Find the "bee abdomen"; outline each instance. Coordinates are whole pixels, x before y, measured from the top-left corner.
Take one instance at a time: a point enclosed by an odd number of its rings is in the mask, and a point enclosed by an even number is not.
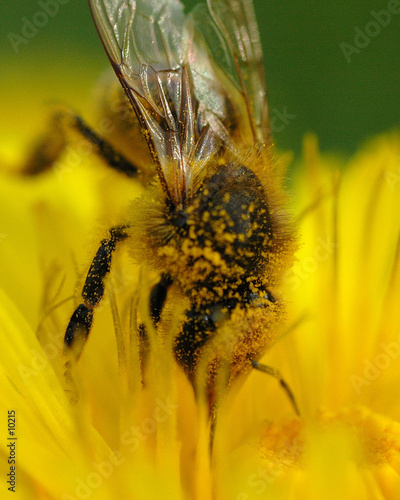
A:
[[[259,290],[259,292],[251,292],[247,287],[246,289],[242,286],[237,297],[241,298],[227,299],[209,304],[203,304],[199,307],[194,306],[186,312],[186,318],[183,324],[180,332],[175,339],[174,344],[174,355],[177,362],[188,375],[192,375],[195,373],[199,360],[203,353],[206,346],[215,335],[219,327],[226,321],[230,319],[232,313],[236,307],[245,308],[264,308],[276,301],[268,290]],[[232,341],[232,348],[236,342]],[[214,353],[218,358],[218,353]]]

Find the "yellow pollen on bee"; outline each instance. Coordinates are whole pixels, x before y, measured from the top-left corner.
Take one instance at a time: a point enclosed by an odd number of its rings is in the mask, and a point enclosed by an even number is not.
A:
[[[202,222],[207,223],[210,219],[210,212],[206,211],[202,214]]]
[[[223,197],[223,201],[224,203],[228,203],[229,202],[231,197],[230,193],[226,192],[228,193],[225,193]]]

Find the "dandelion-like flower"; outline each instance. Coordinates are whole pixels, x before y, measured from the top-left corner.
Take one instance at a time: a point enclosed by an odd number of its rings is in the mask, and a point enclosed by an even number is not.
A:
[[[299,220],[299,248],[293,268],[286,273],[281,289],[288,308],[280,339],[261,360],[279,369],[293,390],[302,415],[298,418],[275,380],[255,371],[237,381],[220,401],[211,448],[207,403],[195,399],[191,385],[175,364],[170,352],[154,344],[149,362],[142,374],[135,321],[140,313],[143,279],[123,248],[119,249],[109,281],[110,293],[98,314],[91,336],[78,362],[63,355],[62,341],[72,304],[72,292],[77,281],[82,280],[97,239],[85,229],[100,220],[111,226],[125,208],[120,202],[127,183],[97,165],[49,172],[36,179],[12,179],[2,174],[0,182],[2,222],[0,229],[0,254],[2,263],[0,313],[1,417],[2,489],[12,489],[12,470],[15,492],[23,499],[112,499],[116,498],[213,499],[391,499],[400,496],[399,464],[400,430],[396,384],[400,380],[399,249],[400,209],[400,137],[395,134],[378,137],[357,154],[344,168],[337,159],[320,157],[314,138],[307,138],[303,164],[295,172],[292,184],[293,208]]]

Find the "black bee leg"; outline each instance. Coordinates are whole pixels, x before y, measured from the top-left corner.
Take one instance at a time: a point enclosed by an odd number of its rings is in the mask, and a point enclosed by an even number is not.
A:
[[[167,295],[168,289],[172,284],[173,282],[172,278],[167,274],[163,274],[160,280],[151,290],[149,299],[150,313],[153,322],[155,326],[159,323],[161,316],[162,310],[164,306]]]
[[[162,311],[167,297],[168,288],[172,285],[173,281],[171,277],[167,274],[162,274],[160,281],[151,288],[149,299],[149,310],[151,319],[155,328],[158,324],[161,318]],[[139,354],[142,365],[142,374],[146,363],[150,347],[150,341],[146,327],[144,323],[140,323],[138,327],[139,347]]]
[[[109,166],[121,173],[129,177],[137,177],[139,172],[138,168],[129,161],[121,154],[115,150],[113,146],[98,134],[88,125],[84,121],[80,116],[72,115],[71,117],[73,126],[94,146],[96,151],[106,162]]]
[[[104,294],[104,279],[110,270],[112,255],[118,242],[123,240],[129,236],[126,230],[128,226],[121,226],[110,229],[108,237],[102,240],[88,272],[82,292],[82,303],[77,307],[72,315],[66,330],[64,338],[64,346],[69,349],[72,349],[78,358],[90,331],[92,323],[94,310],[99,304]]]
[[[40,174],[56,166],[58,161],[67,147],[68,142],[67,137],[67,130],[70,129],[76,130],[81,136],[93,146],[93,152],[101,156],[110,167],[129,177],[138,177],[140,170],[115,149],[111,144],[92,129],[82,118],[70,111],[61,110],[55,113],[51,116],[47,126],[47,130],[34,146],[22,169],[22,174],[32,176]]]
[[[60,113],[55,113],[49,118],[46,130],[42,135],[37,138],[21,168],[21,173],[26,176],[33,176],[38,175],[54,167],[54,166],[65,149],[67,145],[67,140],[64,125],[61,118]]]
[[[155,327],[157,327],[161,317],[162,310],[166,300],[168,289],[173,282],[172,278],[167,274],[162,274],[160,281],[155,285],[153,287],[150,292],[149,301],[150,316]],[[141,359],[145,361],[149,346],[148,334],[145,326],[142,322],[138,328],[138,332],[139,336],[141,353]]]
[[[252,363],[253,368],[263,372],[277,379],[287,395],[294,410],[296,415],[300,416],[300,412],[292,390],[283,378],[278,370],[268,366],[260,363],[254,360],[250,359],[251,365]]]

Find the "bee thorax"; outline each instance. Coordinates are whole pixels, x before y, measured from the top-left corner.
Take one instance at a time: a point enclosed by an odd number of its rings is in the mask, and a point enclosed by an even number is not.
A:
[[[234,284],[242,282],[244,275],[249,276],[259,273],[268,261],[268,252],[272,244],[273,234],[271,219],[265,194],[261,184],[253,172],[247,167],[229,162],[225,167],[220,169],[206,181],[185,208],[176,211],[168,217],[171,237],[166,245],[161,245],[157,254],[164,260],[170,274],[175,276],[184,291],[190,293],[194,290],[198,292],[205,288],[218,296],[226,295],[220,288],[229,285],[230,289],[235,288]]]

